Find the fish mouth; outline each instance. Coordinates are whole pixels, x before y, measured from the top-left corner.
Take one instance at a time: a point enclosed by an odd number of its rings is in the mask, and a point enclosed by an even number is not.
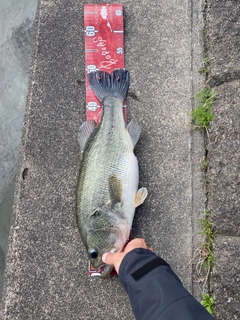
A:
[[[101,277],[102,279],[106,279],[111,273],[114,269],[114,266],[112,265],[107,264],[103,264],[100,268],[101,268]],[[117,252],[121,252],[121,250],[117,250],[116,248],[112,248],[108,250],[105,252],[109,252],[113,253]]]
[[[106,265],[101,266],[101,277],[102,279],[106,279],[111,273],[114,267],[113,265],[108,265],[104,264]]]

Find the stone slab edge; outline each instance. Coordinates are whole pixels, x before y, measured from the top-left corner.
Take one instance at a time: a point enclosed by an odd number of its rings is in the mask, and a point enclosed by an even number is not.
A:
[[[214,111],[216,115],[210,126],[210,142],[207,146],[209,166],[208,177],[208,206],[212,215],[212,219],[215,224],[217,233],[214,243],[214,252],[216,259],[210,278],[210,290],[212,295],[215,300],[215,315],[216,319],[225,319],[227,320],[240,318],[239,310],[240,298],[239,273],[238,266],[240,265],[239,242],[239,215],[240,211],[239,198],[239,160],[240,156],[239,139],[239,131],[240,119],[239,108],[240,94],[239,90],[240,82],[239,54],[240,50],[239,46],[240,28],[239,17],[240,7],[238,1],[207,0],[206,29],[206,40],[208,56],[210,64],[209,78],[208,83],[219,93],[214,104]]]

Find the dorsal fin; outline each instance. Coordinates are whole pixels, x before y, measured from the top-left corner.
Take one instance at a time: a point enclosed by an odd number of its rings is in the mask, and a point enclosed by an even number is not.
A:
[[[137,120],[131,120],[131,121],[128,125],[127,127],[128,131],[133,143],[133,148],[134,148],[140,136],[141,130],[140,124],[139,124]]]
[[[95,122],[93,121],[86,121],[80,126],[79,131],[79,139],[80,147],[81,151],[84,151],[85,147],[90,136],[93,131],[97,126]]]

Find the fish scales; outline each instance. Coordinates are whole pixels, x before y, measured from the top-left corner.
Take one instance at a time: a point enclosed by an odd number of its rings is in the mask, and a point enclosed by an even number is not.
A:
[[[144,187],[138,190],[138,163],[133,151],[135,145],[140,135],[140,127],[136,121],[129,124],[127,128],[125,126],[122,107],[129,85],[129,75],[127,71],[122,69],[117,69],[110,74],[101,71],[95,72],[89,74],[89,83],[97,97],[101,101],[103,108],[103,112],[101,121],[98,127],[91,123],[86,122],[80,128],[80,146],[82,143],[82,158],[78,181],[76,202],[78,227],[84,244],[88,253],[91,263],[95,268],[103,264],[101,257],[103,253],[108,251],[117,252],[122,250],[128,238],[132,223],[136,206],[142,203],[147,195],[147,191]],[[111,267],[106,267],[103,277],[105,277],[109,274]]]
[[[97,207],[102,206],[109,200],[109,195],[108,178],[111,174],[115,174],[126,185],[124,194],[125,196],[124,203],[128,201],[127,194],[133,191],[135,195],[138,184],[138,169],[135,173],[135,181],[134,185],[129,179],[129,174],[137,161],[132,152],[133,148],[131,139],[125,127],[122,110],[122,104],[118,106],[108,106],[104,108],[103,121],[99,124],[100,127],[85,152],[81,171],[80,175],[85,175],[80,177],[78,191],[80,199],[79,200],[79,208],[82,213],[81,219],[83,219]],[[83,197],[80,196],[85,193],[88,195]]]

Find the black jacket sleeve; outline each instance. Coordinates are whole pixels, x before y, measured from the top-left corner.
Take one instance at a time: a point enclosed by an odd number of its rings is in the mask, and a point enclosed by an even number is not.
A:
[[[208,312],[183,286],[180,280],[165,261],[157,256],[149,250],[140,248],[131,251],[125,256],[120,266],[119,273],[119,278],[122,285],[128,293],[134,314],[137,320],[212,320],[214,319]]]

